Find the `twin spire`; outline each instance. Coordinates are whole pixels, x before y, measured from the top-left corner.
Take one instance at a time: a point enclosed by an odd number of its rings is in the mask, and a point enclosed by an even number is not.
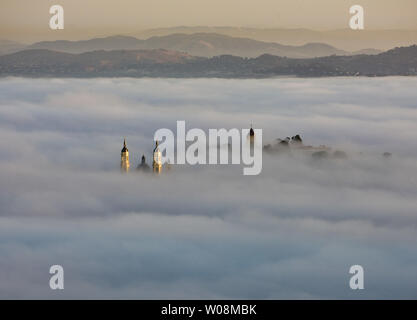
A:
[[[160,173],[162,169],[162,154],[159,149],[159,143],[157,140],[156,143],[155,147],[153,151],[153,171],[157,173]],[[122,172],[128,172],[130,167],[129,158],[129,153],[126,142],[126,140],[124,137],[123,147],[121,151],[121,163],[120,167]],[[151,168],[146,164],[146,160],[144,155],[142,155],[141,163],[139,165],[137,169],[147,171]]]

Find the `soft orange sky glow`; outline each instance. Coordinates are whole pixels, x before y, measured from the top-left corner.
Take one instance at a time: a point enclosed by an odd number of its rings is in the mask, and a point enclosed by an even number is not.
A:
[[[349,7],[358,3],[365,8],[365,26],[369,29],[417,29],[417,0],[411,0],[255,0],[116,0],[1,0],[0,9],[0,38],[14,40],[33,41],[43,39],[81,39],[99,35],[108,35],[122,33],[134,33],[144,29],[184,25],[193,26],[227,26],[300,28],[321,29],[348,28]],[[65,30],[57,32],[49,31],[49,7],[55,4],[61,4],[65,10]]]

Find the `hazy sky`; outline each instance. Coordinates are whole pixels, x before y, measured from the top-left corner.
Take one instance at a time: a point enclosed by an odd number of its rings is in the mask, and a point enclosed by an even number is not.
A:
[[[331,298],[417,298],[417,175],[416,78],[397,78],[279,79],[257,80],[180,79],[29,79],[8,78],[0,80],[0,245],[0,298]],[[150,161],[153,134],[157,128],[173,128],[177,119],[186,119],[187,128],[247,127],[250,122],[264,130],[264,142],[300,133],[306,144],[325,144],[347,152],[348,159],[324,159],[318,162],[295,152],[288,156],[263,154],[263,172],[258,176],[243,176],[240,166],[175,167],[168,173],[157,177],[136,172],[121,174],[119,168],[123,136],[126,136],[133,169],[144,152]],[[60,263],[65,269],[65,291],[58,292],[49,290],[49,266]],[[365,291],[349,290],[349,266],[360,263],[365,269]],[[394,153],[388,160],[381,156],[384,150]]]
[[[402,28],[417,28],[417,1],[413,0],[262,0],[157,0],[150,1],[138,0],[59,0],[55,1],[47,0],[2,0],[0,6],[0,38],[14,39],[35,40],[42,38],[69,38],[74,39],[97,35],[136,32],[140,29],[184,25],[232,26],[259,27],[282,27],[293,28],[298,27],[318,29],[348,28],[349,11],[350,5],[359,4],[364,5],[366,27],[371,29]],[[61,4],[65,10],[65,24],[66,30],[53,33],[48,29],[49,17],[49,7],[54,4]]]

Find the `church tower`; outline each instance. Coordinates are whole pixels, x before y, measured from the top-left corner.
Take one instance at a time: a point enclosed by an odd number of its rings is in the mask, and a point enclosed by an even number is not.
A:
[[[145,156],[143,155],[142,154],[141,163],[138,165],[137,170],[141,170],[145,172],[151,171],[150,170],[150,168],[146,162]]]
[[[126,144],[126,140],[124,139],[123,149],[121,151],[121,171],[124,172],[128,172],[129,170],[130,165],[129,160],[129,153]]]
[[[249,133],[249,138],[251,143],[253,143],[255,139],[255,132],[254,132],[252,124],[251,123],[251,127]]]
[[[156,173],[160,173],[162,169],[162,154],[158,146],[158,141],[156,141],[156,145],[153,152],[153,171]]]
[[[251,125],[248,136],[248,140],[247,142],[249,145],[250,154],[252,155],[254,154],[255,138],[255,134],[252,123]]]

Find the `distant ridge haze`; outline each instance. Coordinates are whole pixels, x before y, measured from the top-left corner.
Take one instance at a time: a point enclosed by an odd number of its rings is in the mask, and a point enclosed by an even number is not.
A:
[[[281,43],[281,44],[298,46],[310,43],[325,43],[346,51],[358,51],[363,49],[372,48],[384,51],[395,47],[406,46],[417,44],[417,30],[412,29],[408,30],[397,30],[393,29],[379,30],[368,29],[357,31],[349,29],[338,29],[322,31],[302,28],[289,29],[285,28],[259,28],[237,27],[217,27],[199,26],[195,27],[189,26],[180,26],[168,28],[156,28],[142,31],[131,35],[142,39],[146,39],[153,36],[162,36],[177,33],[191,34],[196,33],[215,33],[235,37],[243,37],[261,41]]]
[[[262,28],[190,26],[181,26],[177,27],[149,29],[135,32],[126,32],[120,31],[116,33],[124,36],[107,35],[103,34],[97,36],[98,33],[91,30],[76,38],[69,34],[70,30],[65,29],[57,33],[49,32],[47,36],[41,37],[42,41],[35,44],[57,41],[56,45],[64,46],[69,44],[65,41],[78,42],[79,48],[71,48],[72,52],[83,52],[88,51],[87,45],[91,45],[90,50],[101,49],[109,50],[126,49],[153,49],[158,45],[162,48],[179,50],[194,49],[191,53],[206,56],[212,56],[218,54],[238,54],[224,46],[226,41],[221,36],[232,38],[229,46],[237,42],[236,38],[243,38],[242,43],[252,39],[263,43],[254,45],[252,42],[248,48],[248,56],[256,56],[258,49],[266,47],[265,42],[288,47],[295,46],[299,47],[311,43],[327,44],[335,49],[349,53],[354,53],[362,50],[373,49],[375,53],[388,50],[392,48],[417,44],[417,30],[375,30],[367,29],[360,31],[355,31],[348,29],[322,31],[305,29]],[[28,44],[23,44],[12,41],[0,41],[0,55],[15,52],[27,48]],[[202,34],[211,35],[211,39],[201,39],[200,43],[196,43],[195,37]],[[106,47],[102,42],[100,46],[96,45],[107,38],[112,39],[112,43]],[[276,47],[262,53],[279,54]],[[172,43],[173,38],[182,42],[178,44]],[[4,39],[16,40],[9,35]],[[184,39],[185,35],[189,36],[188,40]],[[217,40],[212,36],[217,34]],[[179,39],[180,33],[183,39]],[[364,53],[372,53],[370,50]],[[305,56],[304,52],[299,56]],[[161,41],[166,41],[165,45]],[[210,49],[210,45],[215,46]],[[75,43],[71,45],[76,47]]]
[[[27,49],[43,49],[71,53],[80,53],[99,50],[144,50],[163,49],[184,52],[194,56],[208,57],[212,57],[220,55],[230,55],[253,58],[265,54],[294,58],[309,58],[333,55],[376,54],[381,52],[372,48],[354,52],[345,51],[323,43],[309,43],[299,46],[285,45],[277,43],[254,40],[249,38],[235,37],[213,33],[199,33],[189,34],[179,33],[162,36],[154,36],[144,40],[129,36],[115,36],[77,41],[69,41],[63,40],[38,42],[24,48]]]

